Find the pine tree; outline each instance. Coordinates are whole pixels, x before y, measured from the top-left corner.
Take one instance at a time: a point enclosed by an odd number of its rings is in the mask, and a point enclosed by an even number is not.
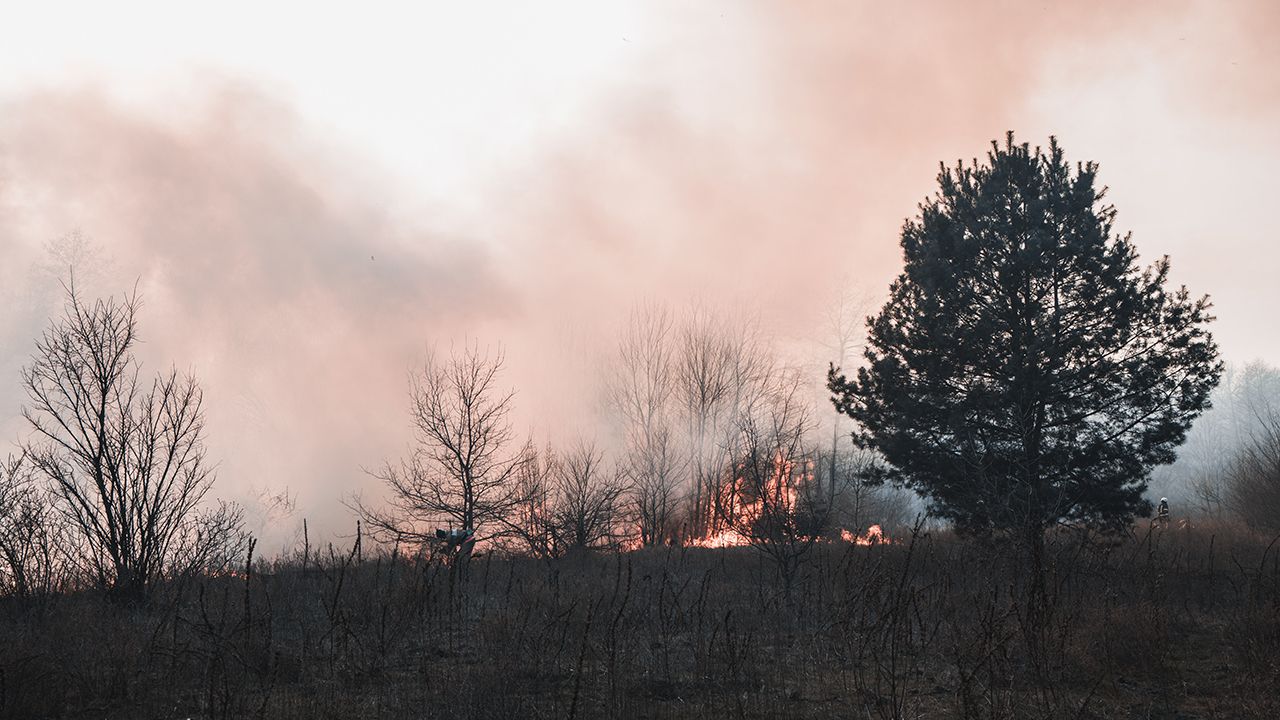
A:
[[[941,168],[938,193],[921,204],[918,218],[906,222],[900,238],[906,264],[881,312],[870,320],[866,363],[851,380],[832,367],[828,379],[836,409],[857,421],[856,442],[880,454],[879,477],[904,484],[928,499],[931,512],[972,533],[1024,531],[1039,550],[1045,529],[1059,522],[1115,529],[1151,512],[1143,496],[1152,467],[1172,461],[1192,422],[1204,409],[1222,370],[1215,343],[1206,328],[1211,319],[1208,297],[1192,299],[1185,287],[1168,290],[1168,257],[1142,270],[1129,236],[1113,234],[1115,207],[1104,203],[1105,188],[1096,187],[1097,164],[1068,165],[1055,138],[1046,152],[1014,143],[1010,132],[1003,147],[994,141],[985,163]]]

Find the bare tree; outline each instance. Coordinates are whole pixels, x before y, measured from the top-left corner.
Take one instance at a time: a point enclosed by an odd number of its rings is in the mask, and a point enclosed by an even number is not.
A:
[[[824,315],[824,326],[821,332],[823,340],[819,343],[827,355],[827,362],[834,367],[847,367],[849,361],[863,346],[866,316],[874,304],[871,294],[847,282],[841,282],[837,293]],[[846,416],[833,413],[827,416],[831,424],[831,443],[829,452],[825,453],[820,467],[825,470],[829,502],[835,503],[837,493],[846,490],[860,491],[867,488],[866,484],[848,471],[855,465],[860,465],[863,459],[852,445],[851,427]]]
[[[692,478],[690,491],[691,535],[700,536],[706,533],[714,474],[719,470],[710,457],[714,451],[718,426],[726,399],[731,391],[728,365],[730,350],[727,342],[710,317],[696,312],[687,321],[681,332],[677,368],[680,394],[688,432]]]
[[[626,421],[628,435],[644,435],[664,426],[669,419],[671,401],[676,385],[673,363],[673,322],[670,312],[662,306],[642,306],[632,311],[629,322],[620,339],[618,349],[618,360],[609,387],[610,400]]]
[[[157,579],[199,569],[238,540],[239,510],[227,504],[203,513],[197,511],[214,481],[214,468],[205,461],[203,398],[195,379],[170,370],[145,383],[132,351],[137,341],[137,295],[83,302],[72,284],[68,285],[66,311],[40,338],[32,363],[23,369],[22,381],[31,404],[22,410],[34,433],[25,451],[35,470],[51,481],[58,508],[78,538],[73,552],[94,582],[132,600],[143,598]]]
[[[621,537],[618,525],[622,515],[625,486],[619,474],[605,465],[603,453],[594,444],[583,442],[571,449],[556,466],[556,503],[554,513],[556,531],[561,542],[567,549],[582,549],[617,545]]]
[[[680,331],[675,361],[677,393],[688,431],[692,473],[690,533],[697,538],[721,530],[727,521],[722,504],[717,502],[726,492],[723,470],[731,437],[737,429],[738,421],[760,399],[765,382],[774,374],[771,357],[764,347],[754,322],[734,323],[700,310],[689,316]]]
[[[629,480],[628,493],[641,546],[649,547],[670,542],[676,530],[676,520],[679,507],[678,478],[688,464],[687,457],[677,449],[669,428],[663,426],[645,436],[643,445],[635,446],[628,455],[628,464],[625,471]]]
[[[627,487],[622,473],[606,465],[603,452],[593,443],[579,442],[566,453],[557,455],[550,447],[539,453],[531,447],[527,450],[529,457],[518,472],[519,502],[516,511],[508,523],[527,550],[536,557],[547,559],[559,557],[571,551],[595,548],[619,547],[627,535],[621,524],[625,518]]]
[[[508,521],[513,533],[528,552],[541,559],[548,559],[560,556],[563,552],[556,526],[555,509],[555,478],[559,461],[557,455],[549,445],[540,452],[531,443],[526,448],[526,457],[516,475],[518,490],[518,501],[514,512]]]
[[[446,523],[453,529],[481,540],[511,532],[510,520],[522,504],[520,474],[531,456],[523,445],[516,445],[509,417],[514,391],[500,389],[498,381],[504,361],[500,351],[492,355],[472,344],[443,360],[432,354],[413,383],[411,412],[418,443],[411,456],[395,465],[387,463],[374,475],[385,482],[392,493],[387,508],[371,508],[356,500],[355,508],[375,531],[391,540],[421,543],[435,537],[435,523]]]
[[[680,477],[687,464],[686,456],[672,439],[673,413],[672,402],[676,387],[673,341],[673,321],[670,313],[663,307],[647,306],[634,311],[619,343],[616,369],[609,386],[610,400],[624,421],[625,463],[624,472],[628,481],[628,498],[641,545],[650,546],[665,542],[673,536],[678,500]]]

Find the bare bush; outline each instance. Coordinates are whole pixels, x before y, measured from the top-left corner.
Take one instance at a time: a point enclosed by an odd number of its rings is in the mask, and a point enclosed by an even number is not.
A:
[[[59,576],[62,568],[58,531],[61,527],[51,511],[47,493],[38,485],[24,456],[17,456],[0,463],[0,594],[21,598],[47,595],[59,589]]]
[[[559,557],[564,551],[557,530],[555,512],[555,482],[559,461],[554,449],[548,445],[544,450],[539,451],[531,444],[526,447],[526,457],[516,476],[519,498],[516,509],[508,523],[520,549],[540,559]]]
[[[824,535],[831,512],[829,498],[815,478],[813,455],[805,445],[806,434],[810,429],[811,419],[808,409],[801,399],[801,386],[798,377],[787,375],[776,381],[757,408],[739,417],[728,471],[730,492],[719,499],[724,518],[737,533],[774,560],[788,589],[802,557]]]
[[[580,442],[564,454],[557,454],[549,447],[540,453],[529,447],[528,456],[518,475],[520,499],[517,510],[509,524],[521,545],[536,557],[545,559],[559,557],[574,550],[620,547],[629,534],[623,524],[627,517],[626,499],[628,490],[621,472],[605,463],[604,454],[594,443]]]
[[[619,473],[605,464],[604,455],[593,443],[580,443],[564,455],[556,467],[556,503],[554,513],[556,531],[562,545],[570,549],[617,546],[623,535],[619,526],[623,508],[623,498],[626,488]]]
[[[1252,527],[1269,531],[1280,531],[1280,414],[1271,414],[1255,431],[1251,441],[1238,452],[1229,469],[1226,492],[1227,501],[1233,511]]]

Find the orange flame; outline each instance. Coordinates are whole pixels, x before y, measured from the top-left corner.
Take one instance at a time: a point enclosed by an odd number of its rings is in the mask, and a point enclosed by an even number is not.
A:
[[[689,547],[718,548],[737,547],[749,545],[751,540],[734,529],[728,529],[707,537],[693,539],[687,542]]]
[[[808,459],[797,461],[786,458],[781,451],[776,451],[770,476],[758,490],[749,492],[745,478],[735,472],[731,480],[716,490],[709,516],[705,520],[707,528],[701,537],[684,537],[682,543],[685,547],[712,548],[724,548],[750,546],[753,539],[749,534],[756,523],[770,513],[770,519],[785,518],[796,514],[798,502],[798,483],[812,482],[814,462]],[[861,535],[847,529],[840,530],[840,537],[844,542],[865,546],[892,542],[879,524],[873,524]],[[627,550],[639,548],[637,540],[623,547]],[[813,538],[821,542],[833,542],[833,538]],[[733,469],[741,472],[744,467],[740,464]],[[799,463],[802,469],[796,472]]]
[[[866,533],[860,536],[856,533],[847,529],[841,529],[841,537],[844,541],[857,545],[868,546],[880,543],[887,543],[891,541],[884,533],[879,524],[874,524],[867,528]]]
[[[782,516],[791,515],[796,507],[798,495],[794,480],[796,461],[786,458],[779,449],[774,455],[771,473],[754,499],[748,499],[745,479],[740,475],[721,490],[717,505],[726,517],[711,519],[718,520],[728,527],[714,528],[704,537],[686,539],[685,544],[691,547],[718,548],[748,546],[752,539],[738,528],[750,528],[768,512]],[[812,479],[812,461],[805,461],[803,479]],[[738,465],[736,469],[741,470],[743,465]]]

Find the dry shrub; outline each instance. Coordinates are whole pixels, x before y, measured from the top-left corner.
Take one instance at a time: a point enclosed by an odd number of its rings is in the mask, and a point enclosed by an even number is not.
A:
[[[1251,527],[1266,532],[1280,532],[1280,415],[1272,414],[1254,432],[1250,442],[1237,452],[1228,472],[1227,487],[1227,498],[1231,509]]]

